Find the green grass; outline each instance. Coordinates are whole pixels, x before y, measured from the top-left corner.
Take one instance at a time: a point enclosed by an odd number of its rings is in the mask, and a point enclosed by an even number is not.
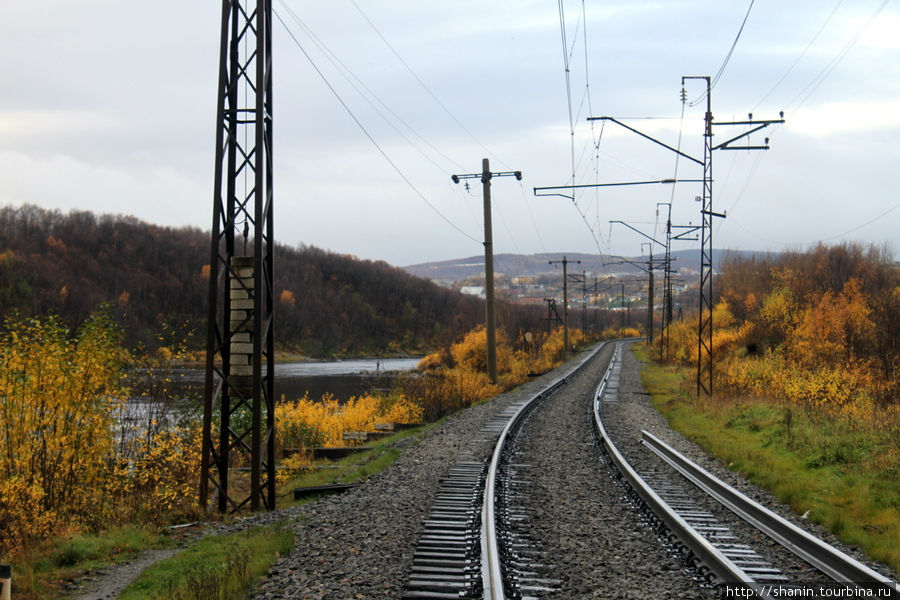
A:
[[[98,568],[117,561],[126,559],[144,550],[169,546],[173,542],[154,528],[138,526],[123,526],[98,534],[79,534],[52,540],[26,554],[23,560],[13,564],[14,598],[24,600],[39,600],[60,597],[60,584],[79,576],[82,572]]]
[[[192,546],[170,558],[157,563],[147,569],[118,596],[119,600],[148,600],[162,598],[173,600],[236,600],[244,598],[256,579],[265,574],[278,557],[289,552],[293,545],[294,535],[284,522],[271,527],[255,527],[235,534],[205,537]]]
[[[312,470],[302,472],[279,487],[279,497],[285,498],[284,505],[302,504],[313,499],[307,499],[296,501],[291,500],[290,492],[295,488],[324,485],[336,483],[353,483],[366,479],[391,465],[402,453],[393,445],[404,439],[421,437],[423,432],[440,424],[445,419],[441,419],[435,422],[401,431],[366,446],[366,450],[334,461],[318,461]]]
[[[896,429],[881,423],[864,423],[810,413],[795,405],[768,399],[697,399],[694,389],[695,369],[657,365],[649,361],[646,349],[636,345],[635,352],[643,363],[641,375],[645,390],[651,394],[653,403],[675,429],[696,442],[708,452],[720,458],[731,469],[742,474],[751,482],[770,491],[799,514],[807,513],[810,520],[822,524],[847,543],[860,548],[868,555],[900,572],[900,453],[897,449]]]
[[[152,547],[156,547],[167,542],[156,532],[143,528],[131,526],[125,526],[111,530],[102,535],[77,534],[64,540],[52,549],[47,559],[54,567],[70,567],[89,568],[99,561],[103,561],[110,557],[129,555]]]

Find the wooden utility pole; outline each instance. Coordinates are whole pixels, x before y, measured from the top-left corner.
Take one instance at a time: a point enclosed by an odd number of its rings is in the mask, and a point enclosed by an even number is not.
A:
[[[482,162],[482,172],[478,174],[452,175],[451,180],[458,184],[460,179],[481,178],[483,186],[484,234],[485,262],[486,331],[487,337],[486,345],[487,371],[491,382],[496,384],[498,380],[496,352],[496,330],[494,296],[493,250],[490,182],[493,177],[508,176],[515,176],[517,180],[521,180],[521,171],[491,173],[489,159],[484,158]]]
[[[561,261],[548,261],[549,264],[563,264],[563,326],[564,360],[568,357],[569,350],[568,333],[568,300],[567,283],[568,279],[567,268],[568,263],[572,262],[580,264],[581,260],[569,261],[565,255]]]

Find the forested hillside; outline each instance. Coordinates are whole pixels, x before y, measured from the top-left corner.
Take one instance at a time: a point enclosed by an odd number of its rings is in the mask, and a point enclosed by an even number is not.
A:
[[[150,348],[186,342],[189,347],[199,348],[204,344],[209,247],[208,234],[194,228],[173,228],[151,225],[126,216],[97,216],[88,212],[61,213],[30,206],[0,208],[0,309],[5,314],[39,315],[58,314],[70,325],[77,325],[104,303],[124,329],[128,345],[142,344]],[[456,340],[483,318],[483,302],[439,287],[381,262],[364,261],[311,247],[294,248],[278,246],[276,258],[276,337],[279,347],[320,355],[423,351]],[[512,331],[529,326],[538,327],[541,314],[518,307],[507,306],[500,309],[498,319]]]

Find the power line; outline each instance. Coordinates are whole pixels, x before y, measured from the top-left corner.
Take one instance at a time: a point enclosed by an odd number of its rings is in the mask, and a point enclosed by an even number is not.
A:
[[[545,254],[548,252],[536,222],[533,211],[524,188],[524,185],[520,180],[519,185],[522,196],[536,235],[540,245]]]
[[[325,84],[348,114],[381,155],[414,193],[434,212],[444,221],[459,233],[476,243],[481,244],[482,242],[459,227],[436,208],[427,198],[412,182],[374,138],[368,130],[357,117],[316,64],[278,12],[273,10],[273,13],[287,33]]]
[[[845,57],[862,36],[863,34],[891,0],[884,0],[882,2],[865,23],[835,56],[810,82],[788,105],[791,110],[795,110],[805,103],[815,92]]]
[[[755,0],[751,0],[746,13],[732,45],[727,54],[720,68],[714,77],[711,83],[711,88],[714,88],[724,71],[733,54],[733,53],[742,33],[748,19]]]
[[[571,177],[573,185],[575,182],[575,161],[574,138],[575,134],[574,129],[570,75],[569,57],[566,33],[564,6],[564,0],[558,0],[558,7],[560,23],[560,28],[565,76],[568,115],[570,134],[571,161],[572,175]]]
[[[570,49],[567,39],[564,0],[558,0],[558,8],[565,80],[570,138],[571,183],[575,186],[577,175],[577,167],[580,163],[576,163],[575,154],[575,117],[573,113],[571,79],[570,57],[574,55],[574,51],[577,40],[577,30]],[[574,191],[570,198],[573,205],[587,227],[599,252],[602,253],[600,241],[586,214],[579,206]],[[587,21],[581,17],[586,17],[583,1],[582,3],[582,13],[579,17],[579,24]],[[589,85],[582,99],[582,107],[585,99],[589,98]],[[586,29],[583,36],[585,47],[585,55],[587,58],[586,41]]]
[[[489,155],[502,165],[505,163],[486,147],[446,106],[418,75],[368,16],[354,0],[349,1],[381,40],[416,81],[447,115]],[[514,247],[519,248],[508,226],[501,210],[497,207],[498,215],[512,242]],[[461,171],[465,168],[457,162],[451,160]]]
[[[374,23],[360,7],[355,0],[350,0],[353,5],[363,18],[398,60],[422,88],[453,121],[474,141],[486,152],[501,165],[505,163],[493,153],[462,123],[424,82],[381,32]]]
[[[883,218],[892,212],[900,208],[900,204],[898,204],[860,225],[852,228],[837,235],[836,235],[816,241],[830,241],[844,236],[854,232],[867,226]]]
[[[731,58],[748,19],[755,0],[751,0],[744,18],[732,44],[722,64],[716,74],[711,81],[710,90],[714,88],[724,71]],[[706,91],[700,96],[690,103],[692,107],[706,98]]]
[[[360,79],[300,18],[284,1],[280,0],[280,3],[295,23],[297,23],[323,54],[336,69],[353,88],[391,128],[424,158],[442,172],[447,170],[446,166],[440,165],[407,137],[370,99],[370,96],[425,145],[448,162],[462,169],[459,163],[445,154],[426,139],[398,114]],[[360,86],[365,92],[361,91]]]
[[[805,48],[781,77],[757,104],[753,109],[754,113],[759,107],[784,81],[806,54],[815,42],[836,13],[839,8],[843,4],[844,0],[839,0],[834,8]]]
[[[729,214],[729,222],[733,223],[746,233],[766,242],[772,243],[787,247],[806,246],[815,243],[826,242],[841,238],[849,234],[864,228],[884,218],[891,213],[900,209],[900,204],[896,204],[883,212],[859,225],[853,227],[838,234],[823,238],[801,242],[785,242],[764,237],[755,232],[748,229],[742,225]]]

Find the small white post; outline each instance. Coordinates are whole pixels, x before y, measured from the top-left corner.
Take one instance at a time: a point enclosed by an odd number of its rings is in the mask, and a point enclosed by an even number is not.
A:
[[[11,565],[0,565],[0,600],[11,600]]]

